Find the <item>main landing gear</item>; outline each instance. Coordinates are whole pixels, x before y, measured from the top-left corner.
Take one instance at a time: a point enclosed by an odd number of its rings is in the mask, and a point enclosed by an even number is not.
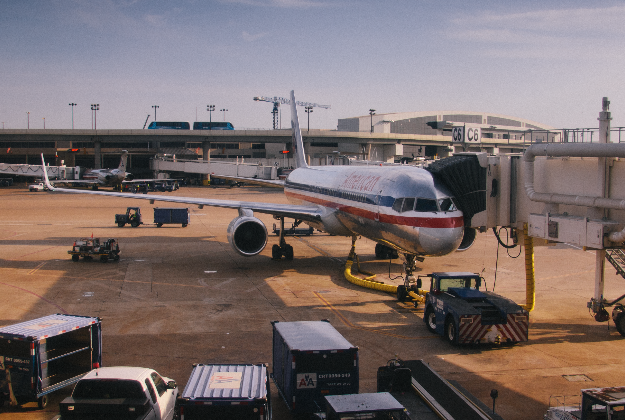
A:
[[[284,217],[279,217],[280,223],[279,244],[274,244],[272,248],[272,259],[277,260],[281,260],[283,255],[286,260],[293,260],[294,253],[293,252],[293,248],[291,245],[287,244],[284,238],[285,234],[284,223]]]

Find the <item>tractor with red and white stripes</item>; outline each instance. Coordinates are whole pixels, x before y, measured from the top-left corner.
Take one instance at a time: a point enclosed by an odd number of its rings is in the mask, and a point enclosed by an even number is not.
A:
[[[529,314],[525,309],[511,300],[493,292],[479,290],[483,281],[479,274],[467,272],[435,272],[421,277],[430,277],[430,290],[426,295],[425,303],[424,320],[429,331],[442,335],[448,341],[453,345],[462,344],[493,343],[498,344],[523,342],[528,340]]]

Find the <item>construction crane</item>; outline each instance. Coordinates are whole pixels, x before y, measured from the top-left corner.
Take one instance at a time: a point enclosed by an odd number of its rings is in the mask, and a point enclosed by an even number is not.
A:
[[[273,103],[273,108],[272,112],[273,116],[273,129],[278,129],[278,109],[281,104],[290,104],[291,100],[286,98],[278,97],[272,97],[258,96],[253,98],[254,101],[263,101]],[[318,107],[326,109],[330,109],[332,107],[329,105],[320,105],[316,103],[312,103],[306,102],[296,101],[296,105],[307,107]]]

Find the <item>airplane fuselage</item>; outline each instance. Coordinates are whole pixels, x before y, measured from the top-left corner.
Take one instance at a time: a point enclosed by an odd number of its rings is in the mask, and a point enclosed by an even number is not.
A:
[[[450,193],[432,177],[428,171],[410,166],[320,166],[295,169],[285,181],[285,194],[291,203],[321,206],[325,210],[320,223],[308,223],[314,227],[332,234],[346,236],[363,236],[409,254],[437,256],[447,254],[456,250],[462,241],[464,229],[462,212],[456,208]]]
[[[101,186],[118,186],[123,182],[127,175],[125,171],[118,169],[94,169],[86,171],[83,175],[83,179],[94,182]]]

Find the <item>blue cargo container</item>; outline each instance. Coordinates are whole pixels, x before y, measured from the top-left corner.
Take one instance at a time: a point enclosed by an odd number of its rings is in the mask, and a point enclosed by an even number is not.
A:
[[[273,321],[273,378],[289,409],[297,413],[312,413],[324,410],[324,396],[329,395],[358,394],[359,389],[359,375],[358,348],[349,343],[328,321],[311,321],[283,322]]]
[[[178,398],[176,402],[180,420],[233,419],[241,420],[271,420],[271,410],[269,382],[267,378],[267,366],[263,364],[235,364],[229,365],[199,364],[194,366],[192,373],[182,393]]]
[[[154,222],[159,228],[164,224],[182,224],[182,227],[186,227],[189,222],[189,213],[188,208],[154,208]]]
[[[37,401],[40,408],[46,407],[48,400],[47,394],[76,382],[92,369],[101,365],[102,350],[101,345],[101,319],[77,315],[56,314],[8,326],[0,327],[0,408],[6,400],[16,404],[22,404]]]

